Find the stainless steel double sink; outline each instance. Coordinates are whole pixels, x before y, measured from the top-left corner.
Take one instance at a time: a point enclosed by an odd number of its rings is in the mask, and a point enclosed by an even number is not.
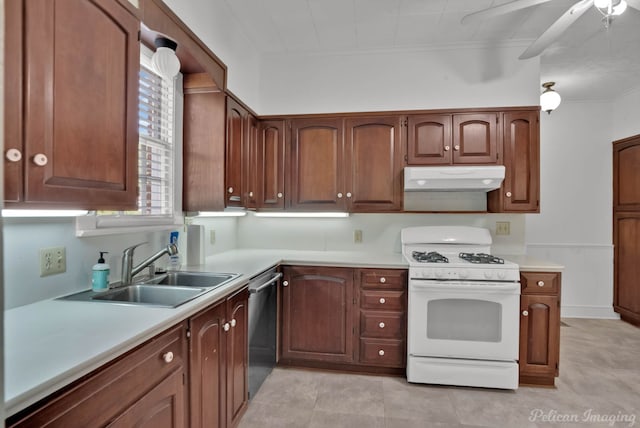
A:
[[[174,308],[228,283],[241,275],[240,274],[195,272],[178,271],[166,273],[142,280],[128,286],[119,287],[102,292],[95,292],[91,290],[81,292],[58,298],[64,300],[89,301],[136,305],[142,305]]]

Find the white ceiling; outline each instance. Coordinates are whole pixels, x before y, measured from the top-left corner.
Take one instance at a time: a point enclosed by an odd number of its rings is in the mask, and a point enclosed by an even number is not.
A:
[[[468,45],[517,44],[523,46],[523,50],[570,7],[578,0],[552,0],[547,3],[474,24],[461,24],[460,20],[464,15],[495,5],[505,3],[509,0],[224,0],[235,15],[240,25],[256,47],[264,53],[326,52],[363,50],[421,48]],[[584,100],[597,100],[614,98],[640,86],[640,11],[630,8],[615,20],[609,30],[605,29],[598,11],[592,7],[555,43],[545,51],[541,59],[541,82],[552,80],[557,81],[556,88],[565,99]]]

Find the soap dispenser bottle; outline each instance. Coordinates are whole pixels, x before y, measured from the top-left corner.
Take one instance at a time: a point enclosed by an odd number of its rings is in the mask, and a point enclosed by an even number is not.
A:
[[[105,261],[103,255],[109,253],[101,251],[97,264],[94,265],[92,269],[92,290],[98,292],[104,291],[108,290],[109,286],[109,277],[110,269],[109,265]]]

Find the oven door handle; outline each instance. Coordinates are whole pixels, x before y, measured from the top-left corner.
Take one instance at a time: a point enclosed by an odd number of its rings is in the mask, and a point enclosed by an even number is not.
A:
[[[411,291],[427,292],[432,291],[463,292],[476,291],[490,293],[502,293],[519,294],[520,286],[519,282],[492,283],[492,285],[477,283],[465,282],[453,284],[447,282],[434,280],[411,280],[409,287]]]
[[[251,294],[260,292],[267,288],[272,284],[281,278],[283,275],[282,273],[278,272],[269,279],[269,280],[255,288],[250,288],[249,291]]]

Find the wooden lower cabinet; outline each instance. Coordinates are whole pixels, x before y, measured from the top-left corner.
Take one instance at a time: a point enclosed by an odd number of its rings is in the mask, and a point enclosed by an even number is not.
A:
[[[191,428],[230,427],[236,426],[245,410],[248,402],[248,376],[247,372],[248,354],[248,291],[244,289],[225,300],[201,312],[190,319],[190,424]]]
[[[284,278],[281,296],[281,364],[296,365],[379,373],[403,374],[406,363],[406,303],[407,271],[403,269],[362,269],[319,267],[300,267],[288,266],[283,269]]]
[[[557,272],[521,272],[521,283],[522,291],[521,300],[519,366],[520,384],[546,385],[553,386],[559,369],[560,327],[560,288],[561,274]]]
[[[6,425],[10,427],[42,427],[86,428],[90,426],[137,427],[170,427],[179,428],[188,426],[186,409],[187,401],[185,378],[187,371],[187,324],[183,322],[158,336],[105,367],[100,369],[32,407],[9,418]]]

